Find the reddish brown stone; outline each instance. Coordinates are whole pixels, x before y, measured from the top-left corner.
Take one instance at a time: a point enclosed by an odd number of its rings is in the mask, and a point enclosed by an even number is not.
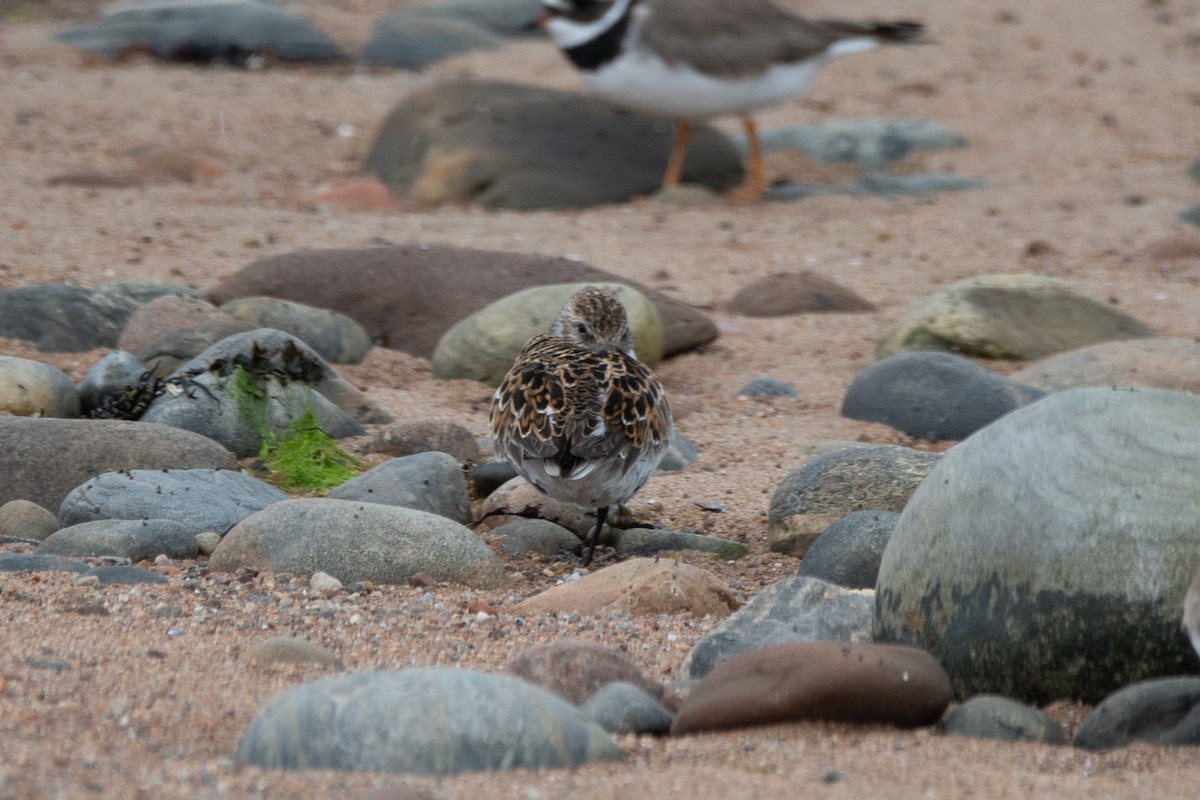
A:
[[[398,457],[433,451],[448,453],[461,462],[473,461],[480,457],[480,448],[477,440],[466,428],[450,421],[441,419],[425,418],[391,425],[377,433],[365,446],[366,452],[376,452]]]
[[[866,723],[883,723],[909,727],[936,723],[954,696],[946,671],[927,653],[919,649],[890,645],[825,642],[797,642],[761,648],[730,659],[710,672],[686,698],[672,727],[671,735],[811,719]]]
[[[829,311],[840,312],[862,312],[874,310],[875,306],[856,293],[820,275],[807,271],[796,273],[779,273],[769,275],[745,287],[725,304],[724,310],[756,317],[769,317],[805,313]]]
[[[576,640],[556,642],[529,648],[518,655],[507,667],[507,671],[527,681],[559,695],[575,705],[583,703],[598,689],[610,683],[621,681],[631,683],[657,699],[664,696],[663,686],[647,677],[631,662],[615,650],[595,643]]]

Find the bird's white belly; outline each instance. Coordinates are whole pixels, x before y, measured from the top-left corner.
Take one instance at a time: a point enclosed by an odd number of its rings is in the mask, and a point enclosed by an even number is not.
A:
[[[678,119],[701,120],[719,116],[744,114],[780,103],[804,93],[827,57],[788,65],[777,65],[756,76],[718,79],[684,66],[672,66],[649,54],[638,52],[615,60],[593,72],[583,74],[583,79],[592,90],[613,102],[647,114]]]

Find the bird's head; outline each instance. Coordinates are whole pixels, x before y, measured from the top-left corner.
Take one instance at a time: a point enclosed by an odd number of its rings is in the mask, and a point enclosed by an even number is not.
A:
[[[598,288],[589,286],[575,293],[560,311],[551,327],[551,334],[590,350],[616,349],[633,356],[633,343],[624,306],[613,294]]]

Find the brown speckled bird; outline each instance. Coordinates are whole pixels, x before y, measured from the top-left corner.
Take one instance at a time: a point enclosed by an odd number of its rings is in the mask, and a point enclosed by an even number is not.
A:
[[[496,456],[509,461],[524,478],[553,499],[597,509],[597,521],[584,543],[584,566],[590,563],[610,505],[626,502],[642,487],[666,453],[673,426],[668,404],[658,379],[634,354],[625,309],[611,293],[588,286],[574,294],[558,314],[548,333],[536,336],[528,341],[492,397],[490,420]]]

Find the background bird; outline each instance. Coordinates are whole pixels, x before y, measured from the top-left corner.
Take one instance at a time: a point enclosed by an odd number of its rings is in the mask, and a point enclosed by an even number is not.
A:
[[[692,122],[720,116],[740,115],[747,137],[749,153],[746,183],[729,197],[736,202],[758,199],[766,188],[757,127],[750,113],[804,94],[820,67],[837,56],[868,50],[881,43],[913,43],[922,39],[923,25],[913,21],[873,22],[802,18],[777,7],[769,0],[543,0],[546,11],[542,21],[552,38],[580,72],[586,84],[598,94],[615,103],[649,114],[676,120],[675,137],[661,188],[668,189],[680,183]]]
[[[574,294],[558,314],[548,333],[536,336],[527,343],[491,398],[490,421],[496,455],[512,463],[518,473],[551,498],[596,509],[597,521],[584,542],[584,565],[590,563],[610,505],[628,501],[648,479],[666,453],[673,428],[669,406],[657,378],[634,354],[625,309],[613,294],[588,286]]]

